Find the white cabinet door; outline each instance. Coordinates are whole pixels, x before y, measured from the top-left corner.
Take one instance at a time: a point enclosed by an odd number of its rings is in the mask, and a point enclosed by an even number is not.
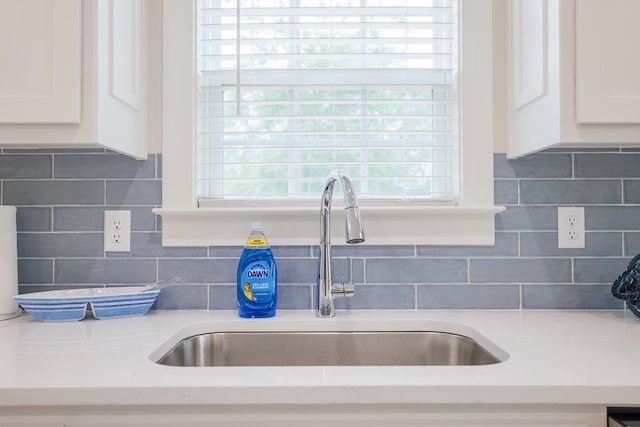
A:
[[[147,71],[147,26],[148,0],[0,0],[0,146],[12,148],[83,148],[103,147],[138,158],[145,158],[147,154]]]
[[[327,427],[350,427],[354,426],[371,427],[414,427],[418,426],[447,427],[604,427],[606,423],[606,407],[602,405],[392,405],[380,404],[373,406],[365,405],[323,406],[293,405],[275,406],[265,409],[260,405],[203,406],[197,405],[181,407],[152,406],[140,407],[89,407],[78,410],[70,407],[64,410],[46,407],[21,409],[12,416],[0,416],[0,426],[15,427],[21,426],[38,427],[76,427],[171,427],[178,426],[201,427],[242,427],[246,426],[261,427]]]
[[[573,147],[640,146],[640,28],[634,21],[640,14],[640,0],[510,0],[507,4],[510,9],[509,36],[511,88],[509,123],[508,157],[517,157],[552,147]]]
[[[81,117],[81,0],[0,0],[0,70],[0,123],[80,123]]]
[[[177,409],[175,413],[168,411],[157,414],[104,414],[98,417],[79,417],[65,424],[65,427],[163,427],[178,426],[201,427],[240,427],[244,426],[263,427],[327,427],[350,427],[354,426],[371,427],[414,427],[418,426],[447,427],[604,427],[606,423],[606,408],[602,406],[500,406],[464,405],[450,406],[408,405],[399,407],[385,404],[374,407],[360,406],[349,406],[336,410],[329,406],[321,408],[288,406],[283,408],[264,411],[255,408],[193,407],[187,412],[183,409]]]
[[[578,123],[640,123],[640,27],[637,22],[640,15],[640,2],[636,0],[578,0],[576,4],[576,101]]]

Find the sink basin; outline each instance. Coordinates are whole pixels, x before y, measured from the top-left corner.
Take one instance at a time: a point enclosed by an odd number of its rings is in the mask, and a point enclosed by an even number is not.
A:
[[[157,360],[159,364],[173,366],[386,366],[429,365],[488,365],[502,362],[471,338],[454,333],[429,331],[341,332],[218,332],[201,334],[185,338]]]

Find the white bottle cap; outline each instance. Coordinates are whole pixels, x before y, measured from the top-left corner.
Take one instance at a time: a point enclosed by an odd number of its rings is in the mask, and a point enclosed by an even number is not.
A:
[[[255,222],[251,224],[251,227],[253,231],[261,231],[262,229],[262,227],[261,222]]]

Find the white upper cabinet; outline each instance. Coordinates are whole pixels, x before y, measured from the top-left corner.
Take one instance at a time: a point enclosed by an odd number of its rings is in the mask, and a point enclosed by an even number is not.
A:
[[[578,123],[607,123],[640,124],[640,27],[637,22],[640,17],[640,2],[636,0],[579,0],[576,4],[576,55],[577,119]]]
[[[138,158],[146,158],[148,125],[147,115],[146,4],[145,0],[0,0],[0,53],[2,60],[0,71],[0,145],[9,148],[48,148],[103,147]]]
[[[34,0],[24,1],[0,0],[0,56],[3,64],[0,68],[0,123],[81,123],[81,9],[80,0]]]
[[[640,55],[638,51],[640,28],[634,21],[640,14],[640,2],[635,0],[510,0],[510,67],[511,85],[508,156],[517,157],[551,147],[622,146],[640,146]]]

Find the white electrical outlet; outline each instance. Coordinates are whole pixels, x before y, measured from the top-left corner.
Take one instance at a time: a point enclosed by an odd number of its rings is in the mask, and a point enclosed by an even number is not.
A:
[[[104,215],[104,252],[130,252],[131,232],[131,211],[127,210],[105,210]]]
[[[584,207],[558,207],[558,248],[585,248],[585,222]]]

